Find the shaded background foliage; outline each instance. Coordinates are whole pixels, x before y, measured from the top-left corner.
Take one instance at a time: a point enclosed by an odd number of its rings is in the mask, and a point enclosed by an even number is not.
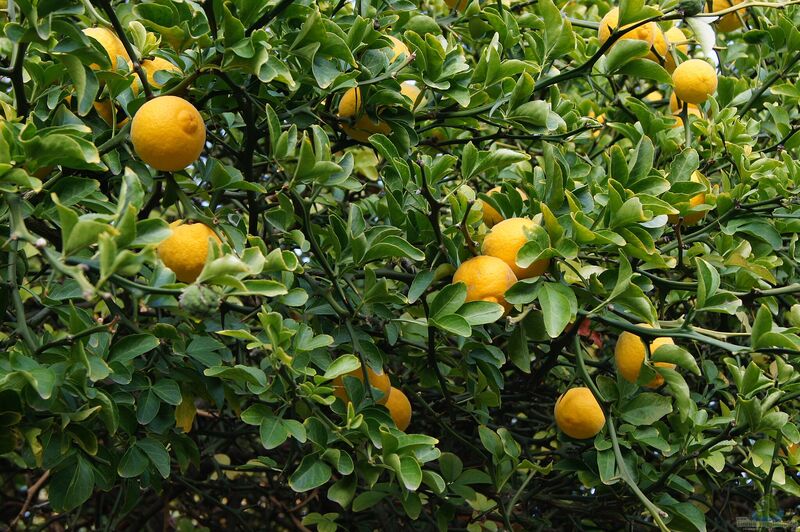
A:
[[[0,42],[3,119],[0,123],[0,229],[3,253],[0,295],[0,521],[25,529],[92,527],[117,530],[152,528],[485,529],[734,528],[736,518],[797,519],[798,374],[797,155],[800,144],[800,11],[794,2],[751,2],[739,13],[745,28],[715,38],[720,77],[718,93],[681,129],[669,110],[670,76],[642,44],[613,37],[601,47],[595,32],[608,3],[474,2],[454,10],[438,1],[275,2],[154,0],[145,2],[10,0]],[[477,199],[507,216],[536,216],[543,224],[517,257],[522,262],[551,257],[547,275],[518,282],[507,294],[513,312],[465,304],[465,286],[449,282],[456,265],[472,256],[486,232]],[[207,149],[197,164],[179,173],[156,173],[136,158],[129,143],[127,121],[152,93],[182,95],[202,112],[208,131]],[[175,218],[207,222],[224,238],[195,285],[185,287],[158,261],[154,250]],[[614,341],[622,330],[673,338],[679,347],[664,354],[678,369],[659,369],[667,385],[651,391],[617,378],[613,362]],[[414,405],[411,426],[404,434],[355,382],[349,409],[334,400],[330,380],[363,364],[385,369]],[[605,400],[607,427],[594,440],[572,441],[554,429],[552,404],[568,386],[590,383]],[[139,90],[136,72],[109,59],[80,29],[112,23],[139,59],[157,55],[181,67]],[[367,113],[392,129],[362,145],[343,135],[338,99],[358,83]],[[700,12],[701,4],[665,2],[660,8],[630,1],[620,5],[623,21],[669,24]],[[666,218],[689,213],[689,198],[709,186],[702,222],[687,228]],[[697,55],[709,30],[700,16],[682,24]],[[402,38],[412,53],[393,60],[389,34]],[[403,80],[425,90],[414,103],[399,92]],[[105,121],[98,113],[98,100],[115,116]],[[635,324],[659,321],[658,334]],[[698,168],[708,183],[689,182]]]

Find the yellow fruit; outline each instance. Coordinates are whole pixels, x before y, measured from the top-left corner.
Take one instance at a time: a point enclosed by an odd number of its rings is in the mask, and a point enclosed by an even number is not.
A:
[[[413,110],[414,109],[424,106],[426,102],[426,98],[420,96],[421,91],[419,87],[413,83],[407,81],[400,84],[402,94],[411,100]]]
[[[504,219],[500,213],[487,203],[478,200],[477,203],[482,207],[483,221],[489,228],[500,222]],[[487,194],[492,195],[501,191],[501,187],[499,186],[489,190]],[[521,189],[517,188],[517,190],[523,201],[527,200],[527,195]]]
[[[700,212],[689,212],[683,219],[683,225],[687,226],[696,224],[699,221],[705,216],[705,211]],[[691,198],[689,202],[691,208],[705,203],[706,195],[704,191]],[[693,182],[699,183],[702,182],[701,175],[698,171],[694,171],[690,179]],[[675,224],[679,223],[680,215],[674,214],[676,215],[668,215],[668,219],[669,223]]]
[[[202,152],[206,138],[205,126],[201,115],[193,105],[184,99],[174,96],[160,96],[145,103],[134,116],[131,127],[131,139],[137,155],[145,162],[157,170],[168,171],[178,171],[195,162]]]
[[[351,138],[358,141],[366,143],[371,135],[377,133],[387,135],[392,132],[390,126],[384,121],[375,121],[369,117],[367,113],[363,111],[363,103],[360,88],[356,87],[346,91],[339,103],[338,115],[340,119],[350,119],[350,123],[346,122],[341,123],[342,130]]]
[[[518,280],[509,266],[503,260],[484,255],[472,258],[462,263],[456,271],[453,277],[453,283],[463,282],[467,286],[467,302],[478,301],[487,301],[503,305],[507,309],[511,308],[504,299],[505,292]]]
[[[675,114],[682,112],[683,102],[678,99],[673,91],[670,97],[670,110]],[[703,117],[699,107],[695,104],[687,103],[687,111],[689,115],[694,115],[699,117]]]
[[[99,42],[108,54],[111,64],[111,69],[116,69],[117,65],[117,57],[121,56],[126,62],[130,62],[130,58],[126,51],[122,42],[113,31],[102,27],[83,28],[83,33],[88,37],[92,38]],[[97,70],[101,67],[97,64],[93,64],[89,66],[94,70]]]
[[[207,260],[210,238],[218,245],[222,242],[211,228],[201,223],[185,224],[179,220],[170,224],[173,233],[160,243],[157,249],[158,255],[165,265],[174,272],[178,280],[185,283],[193,283],[197,278],[203,269]]]
[[[661,31],[654,22],[649,22],[634,29],[621,36],[620,40],[631,39],[642,40],[653,46],[657,33]],[[611,35],[617,29],[619,17],[619,8],[613,8],[601,19],[598,31],[598,37],[601,44],[605,43]],[[632,26],[628,25],[626,28]]]
[[[636,383],[645,359],[645,345],[641,338],[636,334],[625,331],[619,335],[615,348],[615,361],[620,374],[627,382]],[[667,337],[658,337],[650,342],[650,354],[654,353],[660,345],[674,345],[673,339]],[[655,388],[664,383],[662,375],[658,375],[645,386]],[[674,364],[663,362],[655,362],[654,365],[662,367],[675,368]],[[641,323],[640,327],[652,328],[652,325]]]
[[[383,395],[377,401],[378,404],[385,404],[389,396],[391,385],[389,377],[386,373],[376,373],[372,368],[367,367],[368,380],[371,387],[379,390]],[[344,376],[340,376],[335,378],[332,382],[334,389],[334,395],[346,403],[350,402],[344,382]],[[364,379],[362,368],[360,368],[346,374],[346,376],[354,377],[363,383]]]
[[[665,63],[668,49],[668,44],[664,32],[657,26],[656,26],[651,50],[646,58],[661,64]]]
[[[602,409],[589,388],[583,387],[576,387],[568,390],[556,401],[554,412],[556,424],[560,430],[570,437],[577,439],[586,439],[594,437],[603,427],[605,423],[605,417]]]
[[[528,218],[510,218],[495,225],[485,237],[482,248],[484,254],[501,259],[509,266],[519,280],[542,275],[547,269],[549,265],[549,259],[538,260],[524,269],[516,264],[516,258],[519,251],[528,241],[528,234],[535,225],[534,221]]]
[[[115,104],[111,99],[104,99],[102,100],[98,100],[93,103],[93,107],[99,116],[110,126],[114,125],[114,120],[116,117],[116,127],[121,128],[129,121],[129,117],[127,117],[120,107]]]
[[[400,390],[392,386],[389,392],[388,399],[384,405],[388,410],[395,424],[400,431],[405,431],[409,425],[412,415],[410,402],[406,395]]]
[[[469,4],[469,0],[445,0],[445,4],[451,9],[455,9],[458,11],[462,11]]]
[[[401,55],[405,55],[404,60],[408,60],[411,54],[407,46],[401,41],[394,36],[388,35],[387,37],[392,43],[392,57],[390,61],[391,63],[398,59]]]
[[[679,64],[672,74],[675,96],[681,100],[693,104],[700,104],[706,101],[708,97],[716,91],[718,81],[716,72],[714,67],[706,61],[699,59],[691,59]]]
[[[723,33],[733,31],[741,27],[742,27],[742,22],[738,15],[738,11],[723,15],[716,23],[718,31]],[[741,3],[743,0],[713,0],[712,7],[712,12],[720,11]]]
[[[658,102],[662,100],[663,98],[663,94],[659,91],[654,91],[650,93],[646,95],[645,94],[644,100],[650,102]]]
[[[151,87],[157,89],[161,88],[162,84],[158,83],[155,79],[155,74],[160,71],[181,72],[181,69],[172,63],[160,57],[155,57],[152,59],[144,60],[141,64],[143,70],[145,71],[148,82]],[[139,90],[137,86],[135,90]]]
[[[676,26],[672,26],[664,34],[670,48],[675,48],[684,54],[688,54],[689,47],[687,42],[688,38],[680,28]],[[670,73],[674,71],[676,67],[676,65],[672,50],[668,50],[665,59],[665,67]]]

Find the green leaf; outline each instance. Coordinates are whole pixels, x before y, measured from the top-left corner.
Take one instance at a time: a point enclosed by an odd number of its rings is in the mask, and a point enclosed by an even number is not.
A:
[[[159,340],[151,334],[134,334],[123,338],[112,346],[110,350],[109,361],[124,364],[156,348],[159,344]]]
[[[416,459],[413,456],[405,455],[400,457],[400,466],[399,475],[401,480],[406,488],[411,491],[416,491],[422,483],[422,471],[420,466]]]
[[[649,425],[653,424],[664,416],[672,412],[672,403],[669,397],[653,393],[646,392],[638,395],[632,400],[622,405],[619,413],[622,419],[628,423],[636,426]]]
[[[78,453],[71,458],[67,460],[54,472],[48,486],[49,501],[55,511],[68,512],[78,507],[89,499],[94,490],[95,478],[93,470],[89,462]]]
[[[469,337],[472,331],[470,324],[465,318],[455,314],[451,314],[449,315],[439,316],[436,318],[431,318],[431,323],[438,328],[450,333],[465,337]]]
[[[472,301],[464,304],[456,313],[465,319],[469,325],[473,326],[493,323],[503,316],[505,310],[500,304],[482,301]]]
[[[152,438],[147,438],[136,441],[136,444],[145,454],[152,464],[155,466],[162,478],[168,478],[170,471],[170,462],[169,455],[163,444]]]
[[[332,472],[330,467],[324,462],[312,455],[306,455],[301,462],[299,467],[293,472],[289,479],[289,486],[296,492],[302,493],[321,486],[326,483],[330,479]]]
[[[632,39],[624,39],[616,42],[607,54],[605,66],[609,73],[614,72],[630,61],[647,55],[650,48],[650,44],[646,42]]]
[[[446,286],[438,292],[430,303],[430,317],[434,318],[455,313],[465,303],[467,291],[466,284],[461,282]]]
[[[661,344],[651,355],[650,360],[654,362],[664,362],[674,364],[691,372],[696,375],[702,375],[694,357],[685,349],[679,346],[671,344]]]
[[[537,296],[541,306],[544,319],[544,323],[548,336],[554,338],[560,335],[568,323],[574,319],[577,308],[577,300],[575,294],[569,287],[556,283],[551,283],[547,282],[542,284],[542,288]]]
[[[161,379],[152,387],[152,391],[165,402],[171,405],[176,406],[182,402],[181,393],[178,385],[173,379]]]
[[[344,355],[338,358],[328,366],[324,375],[324,379],[333,379],[351,372],[361,367],[361,363],[356,355],[348,354],[349,355]]]
[[[263,446],[268,450],[276,448],[285,442],[289,435],[288,431],[280,418],[274,417],[266,417],[261,421],[260,428],[260,438]]]

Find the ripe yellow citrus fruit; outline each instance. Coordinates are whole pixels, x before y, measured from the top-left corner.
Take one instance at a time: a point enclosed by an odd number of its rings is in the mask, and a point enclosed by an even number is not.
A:
[[[412,108],[416,109],[425,105],[426,101],[425,97],[420,97],[421,91],[419,87],[415,84],[407,81],[402,83],[401,84],[401,94],[405,95],[410,101],[411,99]]]
[[[213,240],[216,246],[222,243],[211,228],[201,223],[185,224],[179,220],[170,224],[173,233],[160,243],[157,249],[158,255],[165,265],[174,272],[178,280],[185,283],[191,283],[195,281],[203,269],[207,259],[209,247],[209,239]]]
[[[738,12],[732,12],[721,17],[716,23],[718,31],[723,33],[733,31],[741,27],[742,27],[742,22],[737,13],[740,13]],[[741,3],[743,0],[713,0],[712,7],[712,12],[720,11]]]
[[[338,118],[343,119],[341,127],[345,134],[351,138],[360,142],[367,143],[370,136],[377,133],[387,135],[391,134],[391,127],[385,121],[379,120],[375,121],[363,110],[364,104],[360,87],[355,87],[347,90],[340,101],[338,109]],[[401,86],[401,93],[412,101],[412,105],[416,102],[421,90],[415,85],[405,81]],[[425,100],[421,100],[419,105],[423,104]]]
[[[93,27],[91,28],[86,28],[82,30],[85,35],[98,41],[105,50],[109,57],[112,69],[116,69],[117,63],[117,57],[121,56],[126,62],[130,62],[130,57],[126,51],[122,42],[113,31],[102,27]],[[101,67],[97,64],[93,64],[89,66],[95,71]]]
[[[407,46],[401,41],[394,36],[388,35],[388,39],[392,42],[392,57],[390,62],[394,62],[396,60],[402,55],[405,55],[404,60],[407,60],[411,54]]]
[[[404,431],[409,427],[412,414],[410,401],[402,391],[392,386],[389,392],[388,399],[384,405],[388,410],[395,424],[399,430]]]
[[[201,115],[193,105],[184,99],[174,96],[160,96],[145,103],[134,116],[131,127],[131,139],[137,155],[145,162],[157,170],[168,171],[178,171],[195,162],[202,152],[206,138],[205,126]]]
[[[662,93],[659,91],[654,91],[645,95],[644,100],[650,102],[658,102],[662,100],[664,98]]]
[[[524,269],[516,264],[516,258],[519,251],[528,242],[528,234],[536,224],[529,218],[509,218],[493,226],[491,230],[485,237],[482,247],[483,254],[501,259],[509,266],[519,280],[542,275],[547,269],[549,265],[549,259],[538,260]]]
[[[342,130],[351,138],[358,141],[366,143],[370,135],[377,133],[387,135],[392,131],[387,123],[381,120],[376,121],[369,117],[367,113],[363,111],[363,101],[361,91],[359,87],[355,87],[347,90],[339,102],[338,114],[338,118],[347,120],[341,123]]]
[[[654,22],[649,22],[634,29],[624,34],[620,40],[629,39],[633,39],[645,41],[651,46],[653,46],[656,34],[661,31]],[[612,9],[601,19],[598,31],[598,37],[601,44],[605,43],[614,31],[617,30],[619,18],[619,9],[615,7]],[[630,27],[629,25],[622,29]]]
[[[453,283],[462,282],[466,284],[467,290],[466,302],[479,301],[487,301],[503,305],[506,309],[510,308],[504,297],[505,292],[517,281],[515,274],[503,260],[486,255],[482,255],[470,259],[462,263],[456,271],[453,277]]]
[[[489,227],[491,227],[505,219],[502,215],[490,205],[479,200],[477,203],[481,204],[483,218],[483,222]],[[489,190],[487,194],[492,195],[501,191],[501,187],[499,186]],[[517,191],[523,200],[527,200],[527,195],[521,189],[517,188]]]
[[[145,71],[148,82],[151,87],[157,89],[161,88],[162,84],[156,81],[155,76],[156,72],[162,71],[177,72],[181,72],[180,68],[165,59],[158,57],[153,57],[155,58],[145,60],[141,62],[142,69]],[[134,91],[138,91],[138,86],[134,85]]]
[[[636,383],[645,359],[645,345],[641,338],[636,334],[625,331],[619,335],[615,348],[615,361],[620,375],[629,382]],[[650,342],[650,354],[654,353],[661,345],[674,345],[673,339],[667,337],[658,337]],[[663,384],[664,380],[661,375],[657,375],[646,386],[650,388],[655,388]],[[663,362],[655,362],[654,365],[662,367],[675,368],[674,364]],[[650,324],[641,323],[640,327],[652,328]]]
[[[386,373],[376,373],[372,368],[367,367],[368,380],[371,387],[379,390],[382,395],[380,398],[376,397],[378,404],[385,404],[389,396],[391,385],[389,377]],[[335,378],[332,382],[334,389],[334,395],[346,403],[351,402],[344,383],[344,376],[340,376]],[[364,378],[362,368],[359,368],[344,375],[353,377],[364,383]]]
[[[654,34],[653,43],[650,51],[646,58],[661,64],[666,62],[666,60],[668,49],[668,43],[664,32],[657,26]]]
[[[554,412],[556,424],[560,430],[570,437],[577,439],[586,439],[594,437],[601,430],[605,423],[605,417],[601,407],[589,388],[583,387],[576,387],[568,390],[556,401]]]
[[[682,29],[676,26],[671,26],[664,34],[670,48],[674,48],[683,53],[683,54],[687,54],[689,49],[687,41],[688,40]],[[674,71],[677,66],[671,50],[668,50],[665,60],[665,67],[670,73]]]
[[[690,59],[677,66],[672,75],[676,97],[681,100],[693,104],[700,104],[706,101],[708,97],[716,91],[718,82],[716,70],[710,63],[700,59]]]
[[[116,120],[116,127],[121,128],[129,121],[129,117],[123,112],[121,108],[114,103],[111,99],[107,98],[106,99],[98,100],[93,103],[93,108],[102,119],[111,127],[114,123],[115,118]]]
[[[670,97],[670,108],[674,114],[679,114],[682,110],[683,102],[678,99],[674,92]],[[702,118],[702,114],[699,107],[695,104],[687,103],[687,111],[689,115],[694,115]]]
[[[693,225],[705,217],[705,211],[700,212],[691,212],[686,215],[683,220],[683,225]],[[689,202],[691,208],[705,203],[706,195],[704,191],[692,197]],[[690,181],[698,183],[702,183],[701,175],[698,171],[694,171],[691,176]],[[668,215],[668,221],[673,224],[679,223],[680,215],[677,214],[673,215]]]

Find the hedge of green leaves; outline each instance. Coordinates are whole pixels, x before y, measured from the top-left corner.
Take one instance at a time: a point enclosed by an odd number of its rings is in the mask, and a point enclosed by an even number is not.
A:
[[[720,76],[718,92],[679,128],[669,108],[671,78],[642,41],[611,39],[601,47],[596,36],[599,18],[613,6],[604,2],[474,1],[458,12],[438,0],[272,0],[9,0],[0,38],[0,313],[0,521],[16,529],[92,527],[107,530],[168,529],[488,529],[721,529],[736,527],[736,518],[789,521],[796,510],[800,336],[798,252],[800,163],[800,10],[797,0],[748,1],[736,7],[744,28],[715,36],[713,20],[695,1],[644,6],[642,0],[621,1],[623,23],[680,24],[689,38],[689,56],[713,56]],[[181,95],[201,110],[208,132],[207,148],[196,165],[175,173],[157,173],[135,157],[126,121],[147,99],[135,72],[121,62],[115,65],[80,29],[98,25],[121,29],[137,60],[157,55],[179,66],[182,73],[161,73],[153,93]],[[465,285],[450,283],[454,269],[478,250],[483,236],[482,201],[505,216],[533,216],[544,225],[517,256],[520,263],[551,257],[547,275],[518,282],[505,296],[514,308],[505,316],[498,305],[465,305]],[[176,218],[205,222],[224,239],[194,286],[182,285],[154,252]],[[623,330],[673,338],[677,346],[650,356],[678,367],[657,369],[667,383],[653,390],[617,378],[613,344]],[[411,400],[414,418],[405,434],[355,380],[347,379],[354,404],[335,400],[330,381],[362,364],[384,369]],[[594,440],[572,440],[555,429],[552,405],[569,386],[590,385],[605,409],[607,424]],[[343,92],[360,85],[367,113],[392,127],[361,145],[343,135],[336,107]],[[708,191],[698,225],[668,223],[667,216],[688,214],[689,198]],[[95,111],[94,101],[113,97],[120,125],[109,126]],[[414,108],[398,89],[409,79],[425,92]],[[412,53],[393,61],[387,34],[403,39]],[[656,370],[648,363],[639,382],[648,382]],[[698,168],[706,180],[689,182]]]

